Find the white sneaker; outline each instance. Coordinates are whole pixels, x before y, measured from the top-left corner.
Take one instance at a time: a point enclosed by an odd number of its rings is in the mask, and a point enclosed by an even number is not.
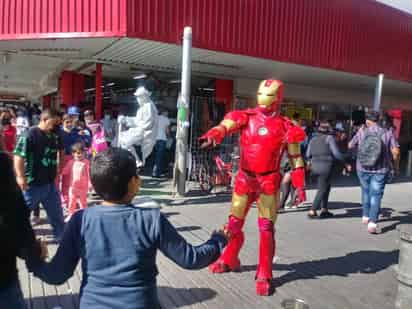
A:
[[[368,223],[368,227],[367,229],[370,234],[377,234],[378,232],[378,227],[376,223],[370,222]]]
[[[369,217],[367,217],[363,216],[362,219],[362,223],[364,224],[368,224],[369,222]]]

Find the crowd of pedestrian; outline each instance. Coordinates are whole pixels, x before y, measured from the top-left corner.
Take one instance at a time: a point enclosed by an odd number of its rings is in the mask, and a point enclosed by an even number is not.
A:
[[[183,268],[194,269],[206,267],[218,258],[230,235],[224,231],[214,233],[208,241],[198,246],[189,245],[162,214],[154,201],[147,198],[140,198],[132,202],[141,185],[135,158],[128,151],[114,147],[117,125],[108,111],[103,121],[96,121],[93,111],[87,110],[83,113],[76,107],[70,107],[64,115],[48,108],[38,115],[38,123],[27,128],[24,120],[18,121],[19,113],[8,110],[1,111],[0,160],[0,193],[4,201],[0,215],[0,234],[6,249],[0,251],[0,308],[25,308],[17,275],[16,256],[25,259],[29,270],[46,282],[60,285],[72,276],[78,262],[82,260],[82,278],[80,308],[160,308],[156,292],[156,253],[158,249]],[[399,146],[395,138],[389,118],[381,118],[378,112],[368,112],[365,121],[348,143],[348,135],[340,124],[333,125],[328,121],[321,121],[313,127],[299,120],[296,114],[293,120],[295,124],[303,126],[308,136],[301,146],[306,159],[306,170],[317,179],[317,192],[308,214],[309,219],[334,217],[328,206],[333,174],[339,160],[343,163],[346,174],[352,171],[352,159],[356,156],[356,170],[362,188],[362,222],[367,225],[367,232],[377,234],[381,200],[388,177],[398,166]],[[164,158],[169,136],[170,122],[165,111],[160,111],[156,145],[154,149],[154,165],[152,175],[160,178],[164,169]],[[40,205],[45,211],[52,228],[55,241],[59,243],[58,251],[49,262],[44,261],[48,251],[45,245],[36,239],[32,226],[40,222],[39,213]],[[280,209],[297,207],[291,179],[291,169],[286,156],[281,163],[282,174]],[[88,195],[93,191],[104,200],[101,205],[88,208]],[[113,282],[122,282],[113,298]],[[27,118],[28,123],[35,123],[33,119]],[[287,206],[288,195],[292,202]],[[34,215],[30,223],[30,211]]]
[[[0,146],[4,149],[10,154],[13,152],[15,145],[17,139],[28,130],[30,124],[37,125],[40,111],[37,106],[33,105],[28,108],[22,107],[6,106],[8,107],[0,107]]]
[[[341,121],[337,121],[333,127],[331,121],[324,120],[314,123],[313,126],[307,126],[305,122],[299,121],[299,115],[294,115],[293,119],[294,123],[304,128],[307,135],[306,139],[302,144],[302,151],[305,155],[307,173],[313,178],[317,178],[317,191],[308,213],[309,219],[334,217],[328,206],[328,202],[334,176],[347,175],[354,169],[359,179],[362,194],[361,198],[362,204],[362,223],[366,224],[368,232],[374,234],[379,232],[378,223],[383,192],[386,184],[391,177],[399,172],[399,163],[400,149],[394,133],[394,129],[391,119],[388,115],[373,111],[368,111],[365,116],[365,123],[353,129],[353,136],[349,140],[350,134]],[[282,179],[281,184],[281,194],[279,206],[280,213],[286,208],[297,208],[293,187],[291,183],[290,166],[286,154],[281,162]],[[343,170],[336,173],[343,165]],[[290,194],[290,202],[286,203]]]
[[[29,270],[48,283],[59,284],[71,277],[78,261],[82,259],[83,279],[80,304],[82,308],[159,308],[156,292],[156,251],[159,250],[182,267],[192,269],[203,268],[216,260],[226,244],[228,235],[223,232],[215,233],[203,245],[195,246],[188,244],[162,214],[154,201],[143,197],[131,204],[141,184],[135,159],[128,151],[109,146],[112,139],[106,139],[105,134],[109,124],[107,116],[103,122],[96,121],[93,111],[87,110],[82,114],[77,107],[70,107],[65,115],[51,109],[42,110],[38,124],[15,136],[14,146],[2,148],[0,154],[0,192],[6,203],[0,214],[0,237],[5,238],[6,250],[1,250],[0,259],[2,274],[0,282],[0,308],[26,308],[17,275],[16,256],[25,259]],[[57,252],[50,262],[45,262],[47,251],[45,244],[36,239],[32,226],[39,222],[39,205],[45,210],[54,238],[59,245]],[[11,142],[6,132],[10,131],[9,125],[16,128],[17,121],[12,124],[3,119],[8,119],[10,112],[2,114],[2,142],[7,145]],[[158,134],[158,148],[163,149],[167,140],[168,120],[163,111],[162,131]],[[87,197],[91,189],[104,200],[101,205],[88,208]],[[163,158],[161,151],[157,157],[155,166],[156,176],[160,175]],[[115,277],[124,283],[113,298],[112,291]],[[35,214],[30,224],[30,212]],[[139,208],[143,205],[152,207]]]

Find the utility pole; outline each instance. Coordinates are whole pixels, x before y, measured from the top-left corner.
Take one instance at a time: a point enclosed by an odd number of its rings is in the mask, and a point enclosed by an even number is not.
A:
[[[382,92],[382,88],[383,84],[384,74],[379,74],[376,82],[375,93],[373,108],[374,111],[380,111]]]
[[[183,44],[182,68],[181,91],[177,104],[178,111],[177,120],[176,145],[176,151],[174,171],[174,182],[179,196],[184,196],[186,191],[186,178],[188,143],[188,130],[190,125],[189,120],[189,105],[190,99],[191,77],[192,30],[192,27],[184,27]]]

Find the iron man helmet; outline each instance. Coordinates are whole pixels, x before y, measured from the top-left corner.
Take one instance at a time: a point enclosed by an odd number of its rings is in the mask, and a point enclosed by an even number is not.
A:
[[[257,103],[258,107],[264,108],[270,110],[277,110],[283,98],[284,85],[281,81],[272,79],[263,80],[260,84],[257,95]]]

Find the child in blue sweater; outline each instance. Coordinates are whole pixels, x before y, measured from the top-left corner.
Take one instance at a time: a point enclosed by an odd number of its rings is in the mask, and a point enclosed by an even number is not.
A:
[[[156,254],[158,249],[180,266],[187,269],[198,269],[206,267],[217,259],[227,242],[224,232],[214,233],[209,240],[198,246],[193,246],[187,243],[160,211],[158,207],[138,207],[143,204],[156,204],[148,198],[139,198],[135,204],[131,202],[140,188],[140,180],[137,174],[136,161],[128,151],[117,148],[111,148],[99,154],[93,159],[91,169],[91,180],[95,191],[105,200],[101,205],[95,206],[76,212],[68,223],[56,254],[50,262],[27,266],[38,277],[50,284],[62,284],[72,276],[77,264],[81,259],[83,276],[80,293],[80,308],[94,309],[115,308],[123,309],[150,308],[159,308],[156,284],[157,269],[156,264]]]

